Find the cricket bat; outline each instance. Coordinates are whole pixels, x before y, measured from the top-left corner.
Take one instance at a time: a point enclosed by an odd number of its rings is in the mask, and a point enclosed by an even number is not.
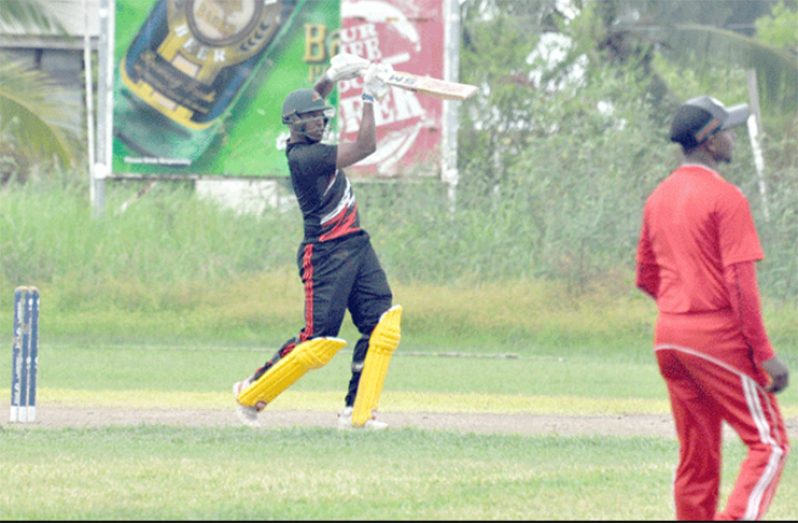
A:
[[[472,96],[477,92],[478,88],[473,85],[448,81],[426,76],[417,75],[412,73],[397,71],[393,71],[384,78],[385,82],[390,85],[428,95],[449,100],[455,100],[462,101]]]

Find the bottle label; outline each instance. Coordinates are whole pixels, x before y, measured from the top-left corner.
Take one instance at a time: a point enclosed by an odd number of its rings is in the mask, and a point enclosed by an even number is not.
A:
[[[194,130],[205,130],[223,115],[258,64],[260,58],[294,8],[294,3],[287,0],[159,0],[128,49],[120,67],[122,81],[129,90],[145,103],[184,127]]]

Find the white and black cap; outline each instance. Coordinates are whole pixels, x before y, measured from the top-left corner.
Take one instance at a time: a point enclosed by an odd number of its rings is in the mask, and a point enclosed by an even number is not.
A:
[[[750,113],[747,104],[740,104],[727,108],[718,100],[709,96],[701,96],[689,100],[678,108],[671,126],[670,137],[671,141],[682,144],[684,147],[691,148],[698,146],[718,131],[732,128],[746,123]]]

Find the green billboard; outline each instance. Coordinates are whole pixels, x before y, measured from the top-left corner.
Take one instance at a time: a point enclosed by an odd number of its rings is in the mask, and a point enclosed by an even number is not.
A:
[[[288,176],[283,150],[286,131],[280,120],[282,100],[293,89],[312,86],[323,72],[336,49],[340,22],[340,0],[117,0],[115,16],[115,52],[113,174],[168,175],[183,174],[238,177],[247,176]]]

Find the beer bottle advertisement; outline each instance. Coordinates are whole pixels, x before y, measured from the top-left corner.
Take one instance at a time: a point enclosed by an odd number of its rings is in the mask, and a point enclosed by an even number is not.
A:
[[[288,176],[284,153],[285,128],[281,123],[281,108],[284,97],[296,88],[311,87],[324,71],[336,50],[340,18],[340,0],[117,0],[115,16],[115,57],[113,174],[189,174],[223,176]]]

